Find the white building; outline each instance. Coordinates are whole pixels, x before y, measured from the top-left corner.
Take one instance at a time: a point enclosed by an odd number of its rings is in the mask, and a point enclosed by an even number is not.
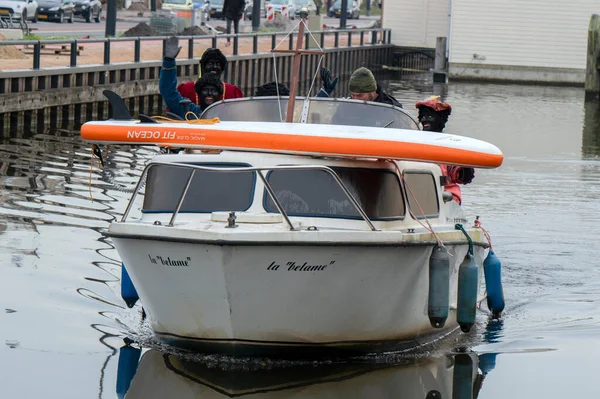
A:
[[[383,0],[382,25],[383,27],[392,29],[392,43],[399,46],[416,47],[426,47],[435,48],[437,37],[447,37],[449,30],[449,0]]]
[[[448,36],[449,70],[450,79],[455,78],[550,82],[559,83],[584,83],[585,77],[588,27],[591,15],[600,12],[600,0],[496,0],[492,1],[470,0],[385,0],[384,4],[382,26],[392,29],[392,43],[401,46],[414,46],[435,47],[435,36]],[[445,10],[445,19],[441,16]]]

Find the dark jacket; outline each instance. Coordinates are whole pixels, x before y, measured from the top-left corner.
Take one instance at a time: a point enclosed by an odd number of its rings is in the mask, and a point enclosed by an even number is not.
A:
[[[384,92],[380,85],[378,83],[377,86],[377,92],[378,96],[375,100],[375,102],[377,102],[389,104],[397,107],[402,108],[402,104],[399,102],[392,96]]]
[[[245,4],[245,0],[224,0],[223,7],[223,15],[226,19],[233,20],[238,20],[242,17]]]
[[[373,101],[376,102],[383,103],[392,105],[397,107],[402,108],[402,104],[399,102],[392,96],[384,92],[379,84],[377,84],[377,91],[378,97]],[[325,89],[321,88],[316,97],[330,97]]]
[[[176,61],[173,59],[167,59],[163,59],[162,67],[159,78],[159,91],[169,110],[183,118],[186,119],[184,107],[179,103],[183,98],[177,90],[177,78]],[[188,111],[192,112],[200,117],[202,111],[199,105],[193,103],[189,104]]]

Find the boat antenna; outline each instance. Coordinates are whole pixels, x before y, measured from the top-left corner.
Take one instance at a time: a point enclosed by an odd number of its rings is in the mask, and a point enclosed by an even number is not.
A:
[[[289,123],[293,122],[295,102],[295,100],[298,84],[299,73],[301,58],[302,54],[317,54],[324,55],[323,51],[303,50],[305,32],[306,20],[308,16],[308,11],[304,7],[300,12],[301,21],[298,25],[298,30],[296,44],[296,48],[291,50],[275,49],[270,51],[274,53],[293,53],[293,63],[291,75],[290,90],[286,118],[286,122]]]

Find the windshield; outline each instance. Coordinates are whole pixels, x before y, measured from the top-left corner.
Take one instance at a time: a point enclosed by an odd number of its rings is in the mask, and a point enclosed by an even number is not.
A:
[[[310,4],[309,0],[294,0],[294,4],[298,6],[309,6]]]
[[[171,4],[184,5],[186,4],[186,0],[163,0],[163,4]]]
[[[393,128],[419,130],[418,123],[406,111],[389,105],[377,103],[367,103],[360,101],[345,99],[311,98],[306,123],[312,124],[345,125]],[[281,105],[276,97],[260,97],[223,101],[219,102],[206,109],[202,116],[203,120],[218,117],[222,120],[235,121],[280,122],[285,121],[287,110],[287,97],[281,99]],[[294,119],[299,121],[305,99],[297,96],[295,104]]]
[[[288,0],[272,0],[271,3],[271,4],[282,5],[286,5],[288,4]]]
[[[180,212],[203,213],[221,211],[245,211],[251,206],[256,176],[255,172],[220,172],[201,170],[196,170],[183,202]],[[174,211],[182,194],[184,193],[187,181],[192,173],[192,169],[166,165],[154,165],[148,170],[147,183],[142,213],[165,213]],[[200,166],[223,167],[221,168],[249,166],[242,164],[196,164]]]
[[[210,4],[213,5],[223,5],[224,0],[210,0]]]
[[[361,219],[360,215],[347,196],[330,174],[321,170],[273,170],[267,176],[268,181],[285,211],[290,216],[335,217]],[[387,170],[332,167],[370,219],[399,219],[405,216],[405,207],[402,191],[398,177],[393,171]],[[265,195],[264,207],[269,212],[278,214],[278,210],[270,197]]]

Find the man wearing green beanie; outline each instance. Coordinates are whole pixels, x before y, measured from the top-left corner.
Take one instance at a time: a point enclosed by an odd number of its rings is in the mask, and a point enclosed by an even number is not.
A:
[[[379,84],[378,85],[372,72],[363,66],[354,71],[349,80],[348,88],[351,98],[356,100],[377,102],[389,104],[402,108],[402,105],[392,96],[384,92]],[[337,77],[332,81],[330,78],[331,73],[327,68],[323,68],[321,74],[323,86],[316,97],[330,97],[332,92],[339,81]]]

